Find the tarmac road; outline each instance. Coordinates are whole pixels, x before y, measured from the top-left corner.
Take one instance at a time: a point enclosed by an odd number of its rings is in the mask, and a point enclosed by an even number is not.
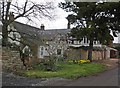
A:
[[[118,68],[114,69],[109,71],[107,71],[103,73],[101,73],[95,76],[87,77],[80,78],[76,80],[75,80],[72,82],[68,84],[65,85],[68,86],[118,86]]]

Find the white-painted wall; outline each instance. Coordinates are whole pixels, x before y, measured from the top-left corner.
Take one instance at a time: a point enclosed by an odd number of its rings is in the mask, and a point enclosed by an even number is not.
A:
[[[118,43],[120,43],[120,32],[118,35]]]
[[[77,46],[75,47],[84,46],[89,46],[90,41],[88,40],[87,42],[87,38],[83,38],[82,42],[81,40],[80,42],[75,40],[73,45],[71,42],[69,42],[69,46]],[[94,41],[93,44],[93,46],[96,46],[101,47],[102,45],[98,42],[100,41]],[[67,40],[69,41],[71,40]]]

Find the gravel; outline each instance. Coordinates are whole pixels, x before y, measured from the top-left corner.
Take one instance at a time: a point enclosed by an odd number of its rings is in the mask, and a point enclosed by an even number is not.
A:
[[[50,86],[54,85],[55,82],[60,83],[62,83],[72,81],[70,79],[58,78],[60,77],[52,78],[31,78],[19,76],[17,76],[11,73],[2,73],[2,86]]]
[[[41,82],[47,80],[44,78],[30,78],[19,76],[17,76],[11,73],[2,73],[2,86],[43,86],[43,84],[41,84]]]

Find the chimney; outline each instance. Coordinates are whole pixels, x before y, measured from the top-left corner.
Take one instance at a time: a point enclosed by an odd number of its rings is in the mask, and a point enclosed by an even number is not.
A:
[[[9,20],[12,21],[14,21],[14,16],[13,12],[10,12],[9,16]]]
[[[44,24],[41,24],[40,28],[42,29],[40,30],[45,30],[45,28]]]
[[[70,21],[68,21],[67,28],[68,29],[70,29]]]

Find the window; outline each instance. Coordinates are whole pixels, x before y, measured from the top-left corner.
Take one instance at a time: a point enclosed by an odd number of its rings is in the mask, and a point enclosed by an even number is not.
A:
[[[86,43],[86,38],[83,38],[84,43]]]
[[[71,44],[74,44],[74,40],[71,40]]]
[[[43,55],[43,52],[44,48],[42,46],[41,48],[41,55]]]
[[[42,50],[45,48],[41,47],[41,51]]]
[[[87,43],[89,43],[88,37],[87,39]]]
[[[41,55],[43,55],[43,51],[41,51]]]
[[[61,49],[57,49],[57,55],[61,55]]]
[[[93,44],[96,44],[96,42],[95,40]]]

